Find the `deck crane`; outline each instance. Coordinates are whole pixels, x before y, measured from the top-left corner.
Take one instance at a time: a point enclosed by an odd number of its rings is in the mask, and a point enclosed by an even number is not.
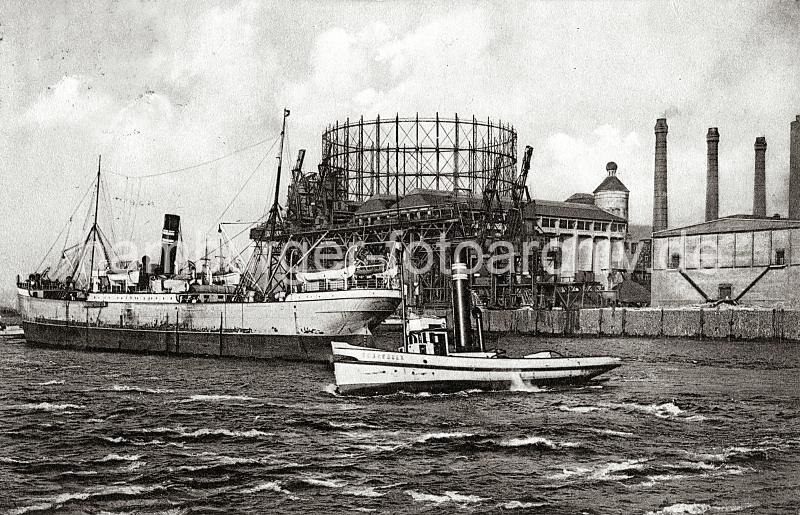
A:
[[[527,184],[527,178],[529,173],[533,148],[530,146],[526,146],[522,162],[520,173],[512,185],[511,193],[512,199],[512,207],[508,215],[507,231],[508,239],[516,245],[521,245],[524,231],[524,221],[523,214],[525,206],[532,201]]]
[[[494,239],[501,235],[503,220],[503,207],[500,198],[499,185],[500,187],[500,179],[503,169],[501,157],[497,156],[495,160],[493,171],[486,184],[483,191],[482,214],[476,233],[478,237],[478,242],[486,251]]]

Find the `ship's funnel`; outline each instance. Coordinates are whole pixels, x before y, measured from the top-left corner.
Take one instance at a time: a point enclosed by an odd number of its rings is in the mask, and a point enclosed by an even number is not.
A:
[[[463,249],[454,256],[454,261],[451,266],[451,272],[453,284],[452,292],[453,302],[453,321],[455,345],[457,352],[468,352],[473,350],[472,339],[471,312],[471,298],[468,283],[468,279],[466,259],[466,249]]]
[[[180,234],[180,216],[171,214],[165,214],[162,235],[161,262],[163,275],[175,275],[175,264],[177,252],[177,244]]]
[[[144,254],[141,259],[141,267],[139,275],[138,286],[137,284],[138,289],[142,291],[147,290],[149,283],[149,276],[151,272],[150,257]]]

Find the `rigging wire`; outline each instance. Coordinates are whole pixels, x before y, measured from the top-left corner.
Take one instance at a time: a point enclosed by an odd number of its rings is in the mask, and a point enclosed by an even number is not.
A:
[[[86,190],[76,205],[65,224],[54,240],[50,247],[35,270],[38,273],[44,263],[50,254],[50,253],[66,229],[71,226],[74,216],[93,187],[96,179],[95,177],[90,183]],[[65,241],[65,248],[66,246],[66,239]]]
[[[138,211],[138,204],[140,200],[141,190],[142,181],[137,181],[137,189],[136,198],[134,202],[131,206],[132,218],[130,225],[130,230],[129,234],[128,241],[132,241],[134,231],[136,226],[136,222]]]
[[[213,231],[215,226],[217,226],[228,211],[244,190],[247,185],[254,176],[276,144],[279,139],[275,138],[273,143],[263,156],[247,178],[233,198],[229,202],[223,211],[218,217],[211,227],[206,233],[206,235]]]
[[[113,206],[108,190],[108,186],[107,181],[101,179],[101,191],[103,195],[103,199],[106,204],[109,214],[109,227],[111,234],[112,240],[112,244],[117,242],[114,226],[114,211]]]
[[[162,176],[181,172],[197,168],[220,161],[236,154],[258,146],[270,141],[269,139],[265,139],[235,150],[227,154],[199,163],[185,167],[159,172],[137,176],[130,176],[117,172],[109,171],[105,172],[118,176],[139,179],[149,178]]]
[[[158,177],[190,170],[209,165],[268,142],[272,140],[272,144],[248,177],[245,182],[218,218],[214,225],[218,225],[223,217],[228,211],[261,166],[278,141],[280,136],[266,139],[250,144],[218,157],[203,162],[180,168],[138,176],[132,176],[106,169],[105,173],[125,178],[125,192],[122,197],[126,199],[129,188],[129,180],[136,180],[136,194],[135,201],[127,208],[126,221],[131,218],[130,231],[130,239],[132,239],[138,212],[138,205],[141,198],[142,188],[142,179]],[[38,272],[51,253],[55,245],[60,239],[65,230],[71,231],[71,226],[74,221],[74,217],[88,195],[96,185],[96,177],[90,183],[65,224],[53,242],[36,269]],[[110,227],[112,239],[116,241],[113,219],[113,207],[107,181],[101,181],[103,199],[108,207],[112,221]],[[88,245],[84,242],[78,244],[71,249],[77,251],[77,264],[81,261]],[[233,238],[237,237],[259,223],[263,222],[263,217],[246,225],[242,230],[235,234]],[[81,229],[86,230],[92,215],[92,206],[90,204]],[[65,238],[62,258],[66,251],[67,241]],[[236,257],[240,257],[249,246],[248,244]],[[82,266],[80,270],[76,270],[78,276],[82,275]],[[117,259],[119,258],[112,246],[112,251]],[[102,237],[107,238],[104,233]],[[131,193],[134,188],[130,188]]]

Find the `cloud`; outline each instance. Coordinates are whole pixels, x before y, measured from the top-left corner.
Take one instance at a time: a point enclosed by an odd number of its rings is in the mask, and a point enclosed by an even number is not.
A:
[[[652,180],[649,175],[638,169],[637,165],[647,150],[643,148],[638,134],[634,132],[625,133],[618,128],[608,125],[601,125],[585,136],[562,133],[555,134],[547,138],[539,150],[535,148],[529,185],[532,195],[538,199],[564,200],[574,193],[581,192],[590,193],[605,179],[607,162],[614,161],[618,164],[618,176],[631,192],[630,207],[632,221],[643,224],[648,218],[648,212],[652,205],[652,200],[646,192],[652,190]]]
[[[22,116],[23,122],[28,124],[49,127],[62,124],[76,126],[84,125],[95,120],[108,110],[113,102],[110,97],[94,89],[91,79],[78,75],[63,76],[57,83],[48,86]]]

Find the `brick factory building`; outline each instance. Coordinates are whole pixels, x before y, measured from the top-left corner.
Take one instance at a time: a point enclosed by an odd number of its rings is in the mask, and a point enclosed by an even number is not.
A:
[[[753,213],[717,218],[718,201],[717,144],[720,136],[717,128],[711,128],[708,133],[707,218],[711,218],[700,224],[668,229],[654,225],[651,301],[653,306],[673,306],[710,303],[715,304],[725,303],[777,308],[800,308],[800,192],[800,160],[800,116],[790,124],[789,220],[776,215],[766,218],[766,192],[765,154],[768,146],[764,136],[755,139]],[[656,170],[666,170],[666,130],[666,121],[660,120],[656,127]],[[666,213],[666,196],[660,197],[658,192],[664,189],[665,177],[655,183],[656,198],[662,202],[662,209]]]
[[[657,232],[653,237],[652,305],[657,306],[669,306],[705,303],[715,301],[733,301],[743,304],[768,307],[800,307],[800,220],[746,218],[733,216],[691,226]]]

